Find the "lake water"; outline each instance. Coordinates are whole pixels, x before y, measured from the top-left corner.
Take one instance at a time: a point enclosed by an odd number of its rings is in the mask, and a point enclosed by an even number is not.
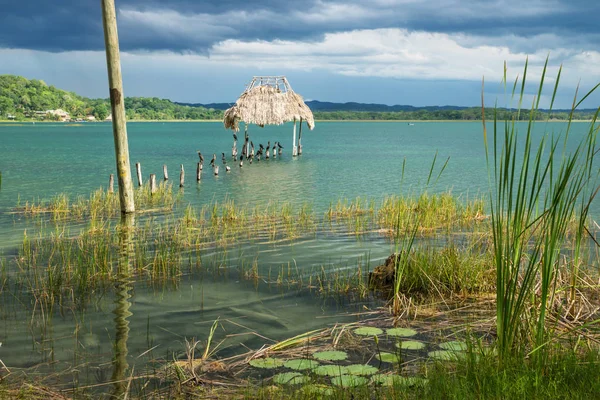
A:
[[[189,272],[178,282],[157,286],[138,281],[96,292],[84,309],[56,308],[51,315],[40,316],[35,301],[20,302],[7,292],[0,293],[0,361],[16,369],[42,364],[39,373],[64,372],[57,380],[64,387],[110,381],[115,337],[128,331],[126,362],[140,374],[156,359],[170,360],[183,354],[186,338],[205,338],[213,321],[219,317],[222,324],[216,335],[217,341],[226,338],[220,353],[227,355],[272,343],[264,337],[278,341],[314,329],[355,320],[354,311],[382,304],[379,299],[329,298],[305,290],[291,289],[263,281],[256,283],[242,279],[234,272],[243,263],[258,259],[262,275],[291,264],[305,277],[323,265],[352,270],[359,264],[375,267],[393,251],[393,244],[383,236],[369,235],[358,238],[338,232],[319,232],[281,243],[249,242],[229,252],[224,273]],[[198,149],[204,154],[205,168],[214,152],[220,165],[222,151],[230,160],[232,135],[221,123],[128,123],[132,175],[135,179],[135,163],[140,161],[145,181],[152,172],[161,180],[163,163],[168,166],[171,180],[178,183],[179,165],[184,165],[187,177],[182,201],[197,206],[232,198],[238,204],[259,205],[271,202],[311,203],[317,215],[322,215],[331,203],[360,196],[380,202],[386,195],[419,193],[425,185],[435,156],[436,162],[428,191],[450,191],[467,199],[487,193],[488,184],[481,122],[470,123],[340,122],[318,122],[314,131],[303,131],[303,156],[291,158],[292,126],[250,127],[249,135],[254,144],[280,141],[285,148],[283,156],[241,167],[229,160],[232,172],[213,176],[207,167],[199,184],[194,180]],[[13,258],[30,223],[11,212],[19,200],[48,199],[60,192],[83,196],[108,183],[108,176],[115,171],[113,139],[110,123],[78,124],[0,124],[0,170],[3,176],[0,191],[0,254]],[[563,123],[537,124],[535,135],[562,133],[567,127]],[[211,271],[219,270],[218,249],[207,250],[202,258]],[[572,128],[570,146],[588,130],[590,124],[576,123]],[[438,180],[438,174],[447,159],[448,164]],[[595,204],[591,215],[600,215]]]

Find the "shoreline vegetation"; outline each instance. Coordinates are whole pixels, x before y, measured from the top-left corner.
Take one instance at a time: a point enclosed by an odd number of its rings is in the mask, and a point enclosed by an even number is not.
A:
[[[73,309],[83,313],[95,296],[113,294],[116,300],[113,375],[98,385],[82,385],[72,380],[78,365],[47,377],[35,367],[20,370],[0,363],[0,398],[95,397],[128,398],[384,399],[393,398],[503,399],[508,398],[579,399],[596,398],[600,392],[600,251],[597,217],[588,213],[600,187],[597,110],[593,113],[588,129],[575,149],[567,150],[570,123],[562,134],[534,138],[532,126],[541,114],[538,110],[546,73],[545,67],[532,107],[522,106],[528,64],[514,86],[503,80],[518,107],[507,119],[501,110],[480,110],[482,125],[490,192],[484,198],[460,199],[449,193],[432,194],[427,191],[435,163],[434,158],[426,188],[412,197],[392,194],[380,201],[362,198],[333,202],[323,215],[314,212],[312,204],[271,203],[253,208],[226,201],[197,209],[181,203],[171,185],[163,184],[154,196],[146,186],[136,190],[136,201],[144,211],[134,224],[131,216],[119,220],[117,196],[100,189],[88,198],[59,195],[48,201],[35,201],[17,205],[13,213],[38,227],[24,233],[22,242],[10,257],[0,257],[0,296],[13,304],[36,304],[27,319],[42,326],[49,317]],[[352,314],[357,322],[330,325],[273,343],[257,332],[245,332],[266,339],[259,348],[220,357],[221,344],[232,338],[226,330],[231,321],[216,319],[201,338],[182,338],[180,351],[161,355],[152,341],[142,355],[153,366],[131,370],[127,356],[129,300],[137,285],[177,284],[186,274],[203,273],[221,278],[228,253],[244,242],[293,244],[296,239],[311,237],[320,232],[361,240],[380,236],[394,249],[386,261],[390,273],[376,277],[385,284],[375,287],[368,258],[352,266],[322,267],[299,272],[293,259],[276,270],[262,268],[257,254],[251,254],[230,274],[238,280],[285,290],[300,290],[324,297],[378,298],[381,305]],[[209,249],[222,258],[209,271],[203,251]],[[571,123],[577,114],[571,111],[566,120]],[[559,71],[551,98],[556,97]],[[574,109],[584,100],[574,99]]]
[[[110,104],[108,99],[91,99],[47,85],[44,81],[9,75],[0,75],[0,121],[28,122],[45,120],[62,121],[68,114],[70,122],[81,122],[90,120],[103,121],[110,115]],[[315,121],[397,121],[401,122],[430,121],[482,121],[481,107],[413,107],[407,106],[408,110],[398,111],[386,111],[370,110],[373,105],[363,104],[350,105],[338,104],[339,110],[323,109],[312,109]],[[125,104],[127,121],[222,121],[224,110],[176,103],[169,100],[156,98],[126,97]],[[537,110],[533,117],[537,121],[572,121],[576,120],[589,121],[593,118],[595,110],[575,110],[572,116],[570,110]],[[485,112],[489,114],[495,113],[498,120],[515,120],[527,121],[528,117],[517,109],[496,108],[486,107]],[[360,107],[368,107],[369,111],[361,110]],[[60,113],[53,112],[60,109]],[[346,107],[359,107],[354,109]]]

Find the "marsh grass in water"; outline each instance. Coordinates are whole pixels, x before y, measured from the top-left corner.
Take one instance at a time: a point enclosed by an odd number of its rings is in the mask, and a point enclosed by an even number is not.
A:
[[[44,214],[50,215],[53,221],[72,219],[78,220],[85,219],[94,220],[98,218],[113,218],[120,215],[120,209],[118,193],[110,193],[100,188],[92,193],[89,197],[78,196],[73,201],[67,194],[61,193],[56,195],[47,201],[41,200],[26,201],[22,206],[19,201],[15,210],[29,217]],[[181,198],[181,194],[173,191],[171,183],[161,181],[155,193],[151,193],[149,185],[145,185],[134,190],[134,199],[137,209],[141,211],[148,211],[171,210]]]

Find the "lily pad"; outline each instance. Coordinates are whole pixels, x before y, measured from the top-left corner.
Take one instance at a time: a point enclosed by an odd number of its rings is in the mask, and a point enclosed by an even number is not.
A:
[[[280,359],[272,358],[259,358],[261,359],[256,359],[250,360],[249,364],[254,367],[259,368],[268,369],[272,369],[280,367],[284,365],[284,361]]]
[[[399,358],[396,354],[384,352],[382,352],[376,354],[376,358],[383,362],[390,363],[397,363],[399,362]]]
[[[278,384],[287,385],[304,384],[310,382],[310,378],[297,372],[289,372],[285,373],[281,373],[273,376],[273,381]]]
[[[397,343],[396,342],[396,346],[402,349],[407,350],[421,350],[426,347],[425,343],[417,341],[402,341]]]
[[[442,343],[438,346],[444,350],[457,351],[463,351],[467,350],[467,346],[465,342],[459,341],[451,341],[449,342]]]
[[[361,376],[349,375],[343,375],[332,378],[332,383],[337,386],[340,386],[345,388],[354,387],[365,385],[368,383],[368,379]]]
[[[373,327],[362,327],[355,329],[353,332],[358,335],[365,336],[374,336],[379,335],[383,333],[383,330],[379,328]]]
[[[387,335],[397,337],[409,337],[413,336],[417,334],[417,331],[414,330],[409,328],[391,328],[386,330]]]
[[[314,369],[313,372],[318,375],[325,376],[338,376],[342,375],[347,374],[347,367],[343,366],[335,365],[321,365]]]
[[[299,371],[304,370],[313,369],[319,366],[319,362],[313,360],[305,359],[294,359],[285,362],[284,367]]]
[[[462,352],[453,351],[449,350],[438,350],[436,351],[432,351],[428,353],[428,356],[433,359],[441,361],[456,361],[460,359],[464,358],[465,354]]]
[[[313,353],[313,357],[318,360],[329,361],[338,361],[347,359],[348,355],[346,352],[340,351],[320,351],[322,352],[317,352]]]
[[[380,371],[375,367],[370,365],[362,364],[354,364],[346,367],[346,373],[352,375],[371,375],[375,374]]]

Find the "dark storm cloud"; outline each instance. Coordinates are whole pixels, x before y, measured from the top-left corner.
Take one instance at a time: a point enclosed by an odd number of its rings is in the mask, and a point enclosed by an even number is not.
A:
[[[226,39],[259,40],[308,40],[320,38],[325,33],[361,29],[386,28],[394,27],[435,32],[462,33],[488,37],[506,36],[531,37],[542,34],[551,34],[587,48],[598,48],[600,29],[596,21],[600,8],[596,1],[532,0],[528,1],[454,0],[421,1],[413,0],[332,1],[328,0],[283,1],[279,0],[244,1],[240,0],[199,1],[194,0],[117,0],[121,45],[123,50],[167,50],[179,52],[205,52],[212,44]],[[56,2],[25,0],[3,4],[0,16],[0,47],[33,49],[51,51],[94,50],[103,49],[100,0],[64,0]]]

